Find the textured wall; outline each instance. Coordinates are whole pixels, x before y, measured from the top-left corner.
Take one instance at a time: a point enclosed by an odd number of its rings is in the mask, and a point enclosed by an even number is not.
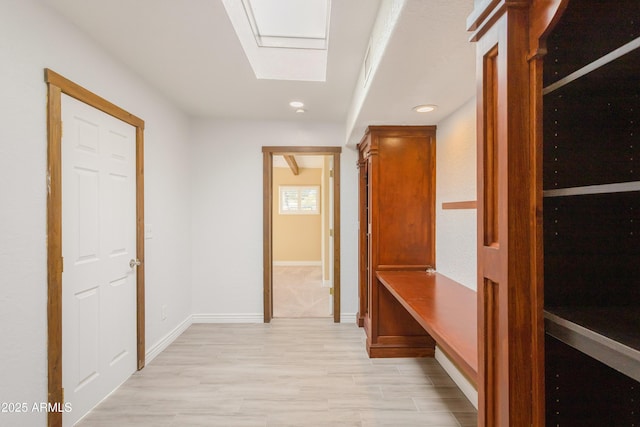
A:
[[[193,127],[192,163],[193,251],[193,313],[244,314],[262,313],[263,302],[262,221],[262,187],[263,183],[262,146],[341,146],[344,141],[343,127],[338,124],[290,121],[205,120],[197,120]],[[341,157],[341,205],[342,245],[341,256],[342,312],[353,315],[357,310],[357,187],[356,151],[344,147]],[[232,190],[244,194],[237,209],[225,209],[220,206],[221,201],[233,198]],[[236,187],[228,185],[232,181]]]
[[[138,78],[47,7],[34,0],[0,1],[0,77],[4,83],[0,100],[0,305],[0,402],[40,403],[47,400],[47,264],[46,241],[46,87],[43,69],[47,67],[78,83],[145,120],[146,219],[154,225],[154,238],[147,241],[147,349],[181,322],[191,313],[190,284],[190,224],[188,156],[188,120]],[[0,426],[46,426],[46,413],[0,414]],[[168,304],[168,320],[160,321],[160,307]]]
[[[477,274],[476,267],[477,242],[477,213],[475,209],[453,210],[442,210],[442,202],[476,201],[476,111],[474,98],[468,102],[438,125],[437,136],[436,187],[436,262],[437,270],[470,288],[476,290]]]

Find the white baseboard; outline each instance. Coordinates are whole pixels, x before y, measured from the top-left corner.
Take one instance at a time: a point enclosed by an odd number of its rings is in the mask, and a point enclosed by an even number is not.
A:
[[[273,266],[322,266],[322,261],[273,261]]]
[[[193,323],[264,323],[264,315],[261,313],[227,313],[223,314],[205,313],[201,313],[192,315]]]
[[[157,342],[150,348],[145,353],[145,364],[148,364],[150,362],[162,352],[192,324],[192,316],[190,315],[171,331]]]
[[[460,389],[463,393],[474,406],[478,410],[478,392],[471,382],[466,378],[449,358],[440,348],[436,346],[435,353],[435,358]]]
[[[340,313],[340,323],[350,323],[355,324],[356,322],[356,313]]]

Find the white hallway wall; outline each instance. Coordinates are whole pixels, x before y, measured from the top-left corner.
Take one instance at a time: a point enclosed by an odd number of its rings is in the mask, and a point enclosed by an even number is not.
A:
[[[476,256],[477,213],[475,209],[453,210],[442,210],[442,202],[476,201],[476,101],[474,97],[438,124],[437,136],[436,161],[436,269],[441,273],[470,288],[475,291],[477,287]],[[477,390],[438,347],[435,356],[472,403],[478,408]]]
[[[474,290],[477,288],[477,213],[476,209],[450,210],[442,210],[442,202],[475,201],[477,197],[476,190],[476,100],[474,97],[440,123],[437,130],[436,169],[436,268],[441,273]]]
[[[43,69],[48,67],[146,120],[145,149],[146,221],[154,225],[154,238],[147,241],[147,349],[191,315],[189,159],[187,145],[189,138],[189,122],[185,116],[160,97],[141,80],[127,70],[55,13],[33,0],[2,0],[0,4],[0,79],[3,83],[0,99],[0,338],[0,402],[38,403],[47,401],[47,334],[46,209],[46,93]],[[0,413],[0,426],[46,426],[46,413],[12,414]],[[168,320],[160,321],[161,304],[168,304]]]
[[[305,122],[222,120],[203,120],[194,120],[192,127],[192,143],[193,273],[193,311],[197,320],[224,321],[231,320],[260,321],[262,314],[262,146],[319,145],[342,145],[344,138],[342,127],[334,124],[311,124]],[[475,290],[476,286],[476,210],[442,210],[442,202],[476,200],[476,175],[475,98],[438,124],[437,143],[436,211],[437,267],[440,272]],[[357,170],[355,166],[357,154],[354,148],[344,147],[341,161],[342,311],[349,319],[357,310]]]
[[[342,146],[344,141],[344,129],[342,125],[329,123],[321,124],[299,121],[195,120],[192,125],[192,147],[191,154],[192,176],[191,204],[193,211],[192,235],[193,243],[193,303],[194,321],[261,321],[263,312],[262,209],[263,158],[261,146]],[[341,308],[343,320],[354,321],[357,308],[357,156],[354,148],[343,147],[341,161]]]

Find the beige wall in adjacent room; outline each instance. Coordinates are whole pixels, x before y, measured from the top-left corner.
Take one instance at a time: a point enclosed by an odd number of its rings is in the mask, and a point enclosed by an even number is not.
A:
[[[321,244],[321,238],[322,218],[320,214],[314,215],[279,215],[279,185],[322,185],[322,168],[300,168],[300,173],[296,177],[289,168],[274,167],[273,172],[273,262],[299,261],[309,261],[320,262],[322,257]],[[321,199],[321,209],[323,208]]]

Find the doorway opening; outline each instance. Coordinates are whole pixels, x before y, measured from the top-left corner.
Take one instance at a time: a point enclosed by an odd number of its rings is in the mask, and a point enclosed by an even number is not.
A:
[[[266,324],[274,317],[327,317],[333,315],[334,322],[340,322],[340,162],[341,147],[263,147],[263,208],[264,234],[263,238],[264,286],[264,320]],[[318,301],[315,307],[285,307],[287,295],[293,293],[292,280],[300,290],[306,286],[305,294],[313,292],[316,296],[308,294],[304,298],[317,299],[323,294],[328,298]],[[302,177],[283,179],[283,175],[302,175],[299,163],[312,162],[312,157],[322,165],[314,172],[308,169]],[[274,298],[277,302],[278,311],[274,312]],[[274,277],[279,287],[274,289]],[[309,233],[301,231],[308,228]]]
[[[332,232],[333,226],[332,207],[333,203],[331,190],[333,177],[332,156],[299,156],[288,155],[273,157],[273,318],[327,318],[333,315],[331,262]]]

